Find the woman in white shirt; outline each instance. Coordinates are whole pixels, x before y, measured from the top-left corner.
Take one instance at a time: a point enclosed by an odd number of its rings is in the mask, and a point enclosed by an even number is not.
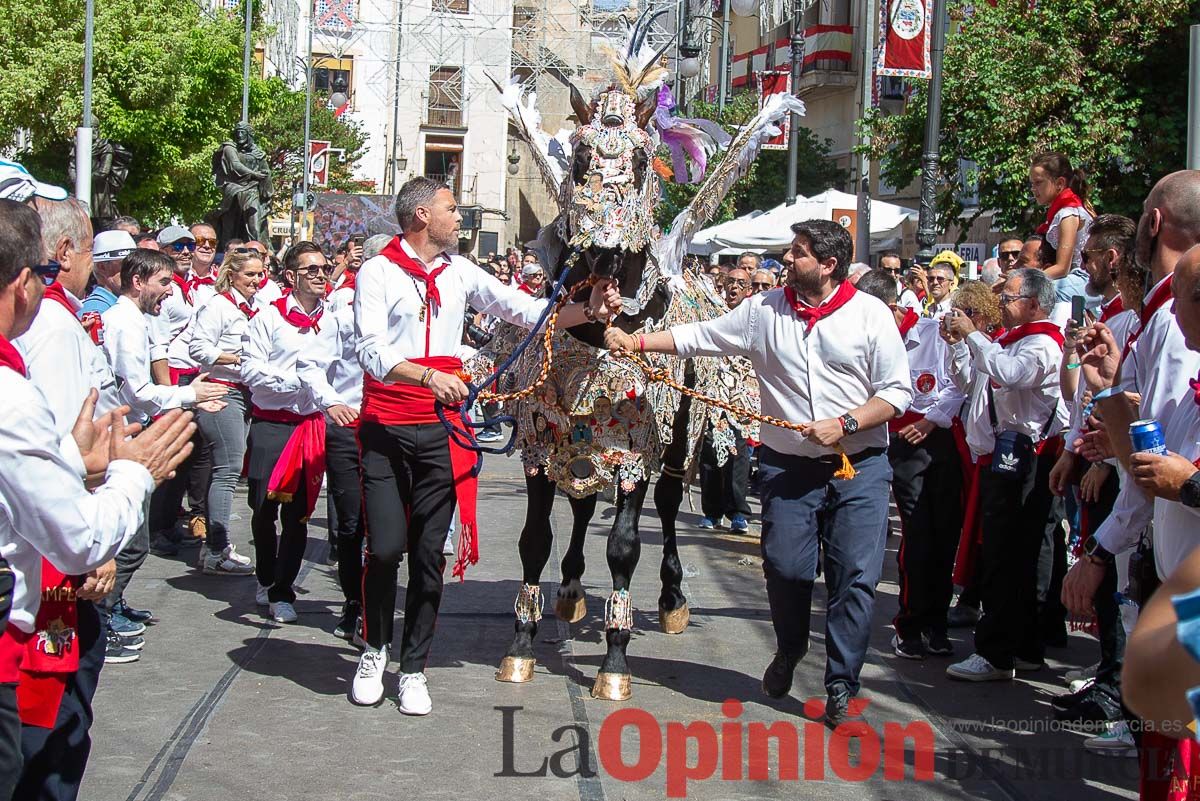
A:
[[[190,355],[209,373],[209,380],[230,387],[226,407],[217,413],[204,415],[199,424],[201,435],[212,447],[212,474],[208,494],[207,549],[201,552],[200,568],[205,573],[223,575],[248,575],[254,572],[248,557],[238,554],[228,538],[228,526],[234,491],[241,473],[246,446],[250,406],[247,390],[241,378],[242,339],[255,312],[253,302],[264,275],[264,264],[256,252],[248,250],[229,254],[222,265],[215,284],[216,295],[197,311],[191,327]]]

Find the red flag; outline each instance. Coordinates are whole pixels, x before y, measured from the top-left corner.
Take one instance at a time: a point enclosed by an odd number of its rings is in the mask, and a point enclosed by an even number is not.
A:
[[[932,0],[886,0],[881,9],[882,18],[881,23],[882,37],[877,71],[878,75],[927,79],[931,77],[930,46],[930,37],[932,21]]]

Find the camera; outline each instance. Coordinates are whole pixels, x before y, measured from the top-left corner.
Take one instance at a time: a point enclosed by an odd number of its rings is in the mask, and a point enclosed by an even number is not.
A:
[[[474,324],[474,312],[468,308],[464,315],[464,330],[466,338],[473,347],[477,348],[481,348],[487,345],[493,339],[493,334]]]

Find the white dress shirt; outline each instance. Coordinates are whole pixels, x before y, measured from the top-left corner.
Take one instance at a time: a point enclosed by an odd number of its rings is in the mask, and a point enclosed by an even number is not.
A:
[[[190,301],[178,284],[173,284],[171,293],[163,299],[159,316],[160,324],[152,330],[156,346],[166,352],[169,366],[178,370],[191,370],[198,366],[189,354],[190,331],[189,326],[197,308],[194,290]],[[212,287],[202,287],[201,289],[212,289]]]
[[[899,296],[898,303],[901,307],[913,310],[920,315],[924,309],[922,302],[912,290],[905,287],[897,280],[897,289]]]
[[[447,269],[436,279],[442,305],[434,308],[428,320],[420,320],[425,305],[425,287],[381,254],[363,263],[356,276],[357,290],[353,302],[358,359],[365,371],[380,382],[397,364],[411,359],[455,354],[461,345],[467,306],[525,328],[532,328],[549,302],[543,298],[533,298],[516,289],[502,284],[491,275],[461,256],[448,256],[443,253],[426,269],[431,270],[448,263]],[[403,239],[401,247],[417,262],[422,262]]]
[[[6,401],[0,405],[0,554],[11,566],[15,581],[10,622],[22,631],[32,634],[41,595],[41,561],[43,556],[66,575],[83,574],[107,562],[139,531],[144,505],[155,485],[149,472],[136,462],[121,460],[110,462],[104,484],[94,492],[87,492],[82,481],[84,466],[73,438],[59,434],[44,395],[32,383],[11,369],[0,368],[0,393]]]
[[[974,369],[972,353],[964,340],[948,348],[948,371],[957,388],[966,395],[966,402],[960,409],[958,416],[963,425],[965,438],[974,463],[982,456],[992,454],[995,449],[995,436],[988,411],[987,385],[991,379],[986,375]]]
[[[952,295],[947,294],[947,297],[940,302],[933,304],[925,311],[924,316],[939,322],[952,307]]]
[[[299,354],[313,347],[318,334],[313,327],[303,331],[285,320],[273,304],[256,315],[250,322],[243,337],[241,375],[243,383],[249,388],[252,404],[260,409],[288,411],[303,416],[323,410],[310,391],[298,378],[296,368]],[[287,296],[287,309],[305,313],[292,294]],[[323,314],[318,328],[323,328],[327,322]],[[319,301],[318,310],[323,308]]]
[[[75,315],[54,300],[44,300],[29,330],[12,343],[24,357],[29,378],[42,392],[53,415],[55,429],[61,436],[69,433],[77,420],[82,405],[92,387],[100,391],[96,406],[97,416],[102,415],[120,405],[115,378],[103,350],[94,343]],[[82,304],[67,291],[67,299],[78,309]]]
[[[261,310],[283,296],[283,291],[279,283],[272,279],[268,278],[255,295],[253,305],[256,310]]]
[[[748,297],[730,312],[718,318],[671,328],[679,357],[737,355],[750,359],[759,381],[762,413],[798,424],[837,418],[877,396],[903,414],[913,399],[905,350],[891,310],[877,298],[858,291],[839,309],[810,326],[794,313],[782,287]],[[763,444],[779,452],[815,458],[836,452],[808,440],[798,432],[763,424],[760,432]],[[844,437],[840,443],[849,455],[871,447],[886,447],[890,438],[885,424]]]
[[[1074,443],[1082,434],[1082,429],[1086,421],[1082,414],[1083,409],[1082,398],[1087,389],[1086,381],[1080,376],[1072,405],[1070,429],[1065,438],[1065,449],[1075,453]],[[1139,322],[1138,315],[1132,310],[1125,310],[1111,317],[1106,324],[1112,332],[1118,348],[1123,349]],[[1101,305],[1101,314],[1116,298]],[[1104,461],[1117,467],[1117,460],[1113,458]],[[1066,357],[1077,361],[1077,355],[1073,354]]]
[[[335,405],[345,405],[359,411],[362,403],[363,371],[357,360],[352,301],[354,292],[340,289],[332,294],[321,322],[321,328],[313,343],[298,356],[296,373],[301,383],[308,387],[318,405],[326,410]],[[335,306],[334,301],[338,295],[349,296]]]
[[[1011,431],[1027,434],[1035,443],[1047,437],[1062,433],[1067,421],[1061,398],[1059,371],[1063,350],[1049,335],[1039,334],[1025,336],[1005,348],[976,330],[966,338],[975,370],[994,380],[993,395],[998,432]]]
[[[236,364],[217,364],[217,359],[224,353],[241,355],[243,340],[250,323],[244,312],[223,295],[214,295],[210,301],[199,308],[189,327],[191,334],[188,346],[190,356],[204,371],[208,371],[211,378],[232,383],[242,383],[240,366]],[[231,289],[231,295],[237,300],[245,302],[241,295]]]
[[[151,339],[145,316],[128,296],[122,295],[114,306],[101,315],[105,330],[104,349],[117,382],[118,392],[121,402],[130,405],[137,414],[150,417],[155,417],[170,409],[195,405],[196,391],[190,387],[167,386],[154,384],[150,376]]]
[[[1200,510],[1180,503],[1155,497],[1153,501],[1153,522],[1154,556],[1159,577],[1164,579],[1174,571],[1200,542]],[[1194,401],[1194,392],[1190,397],[1181,398],[1170,419],[1162,422],[1165,444],[1169,451],[1176,453],[1193,462],[1200,458],[1200,407]]]
[[[904,335],[904,345],[907,356],[913,394],[910,411],[924,415],[928,421],[941,428],[949,428],[964,402],[964,394],[951,379],[948,362],[946,343],[941,339],[939,322],[930,318],[922,318]]]
[[[1141,403],[1137,410],[1140,418],[1158,420],[1164,431],[1181,404],[1191,404],[1192,391],[1188,382],[1200,372],[1200,354],[1188,349],[1183,335],[1175,321],[1172,298],[1155,311],[1132,346],[1120,369],[1122,390],[1141,393]],[[1120,491],[1109,516],[1094,535],[1100,544],[1111,553],[1117,554],[1135,547],[1155,515],[1155,502],[1123,473]],[[1164,282],[1165,278],[1151,290],[1147,298]]]

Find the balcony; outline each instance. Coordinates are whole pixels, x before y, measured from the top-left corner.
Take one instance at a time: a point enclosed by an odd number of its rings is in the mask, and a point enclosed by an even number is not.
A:
[[[441,107],[430,107],[426,106],[425,111],[424,126],[461,129],[465,128],[463,110],[459,108]]]
[[[477,188],[477,175],[462,176],[456,173],[442,173],[424,172],[426,177],[449,186],[455,195],[459,206],[468,206],[476,204]]]

